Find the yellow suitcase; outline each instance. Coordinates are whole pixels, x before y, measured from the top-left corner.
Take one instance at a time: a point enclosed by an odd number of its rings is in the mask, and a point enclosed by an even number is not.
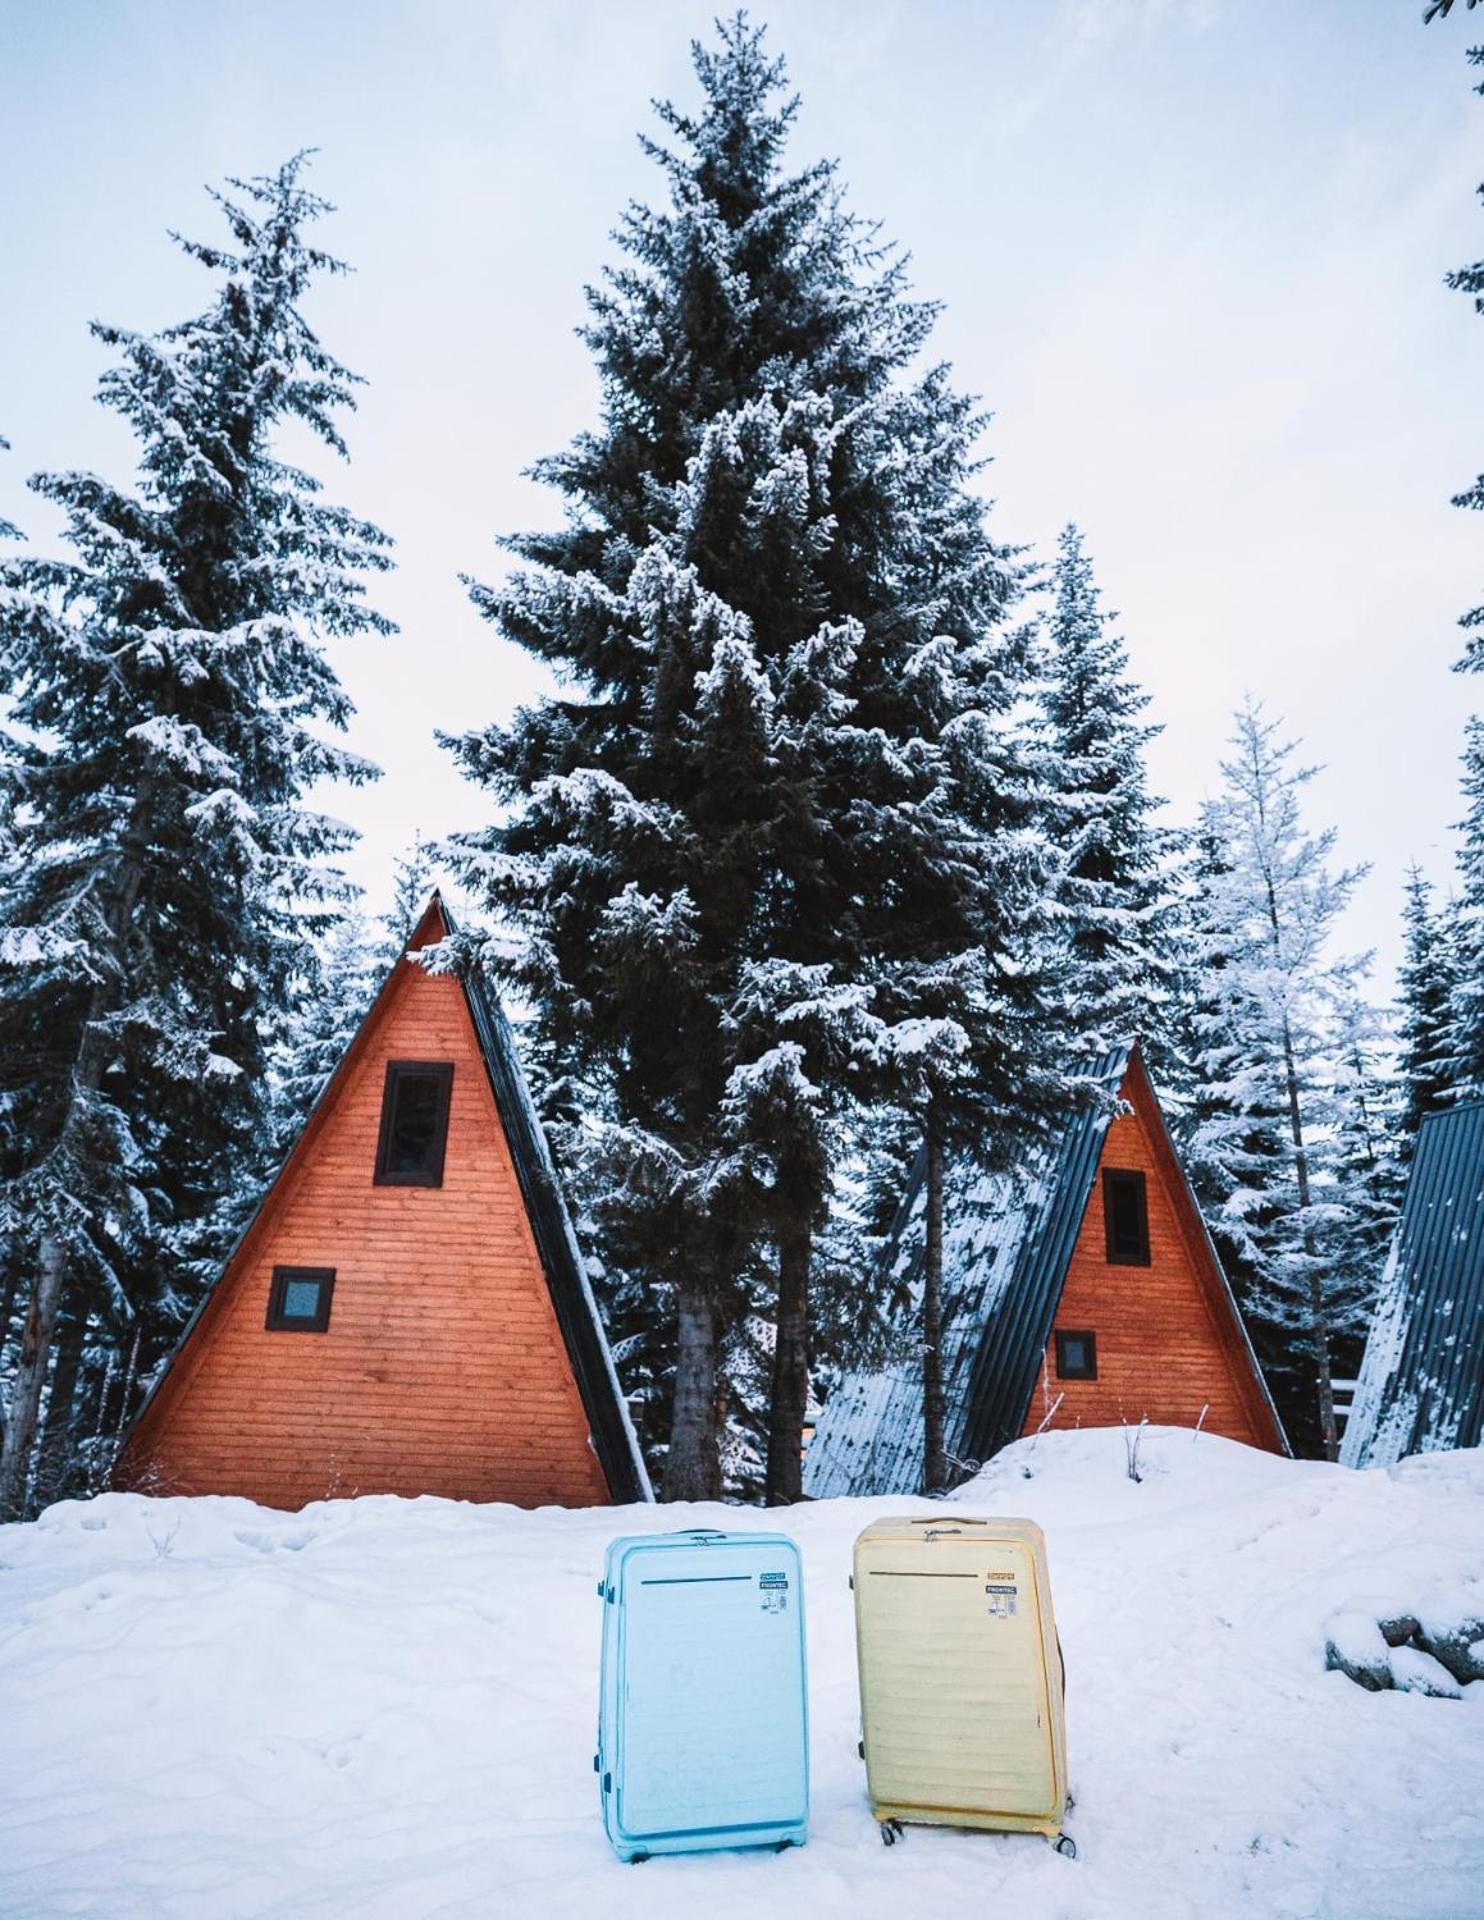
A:
[[[889,1845],[907,1822],[1043,1833],[1069,1854],[1076,1848],[1063,1831],[1068,1799],[1062,1665],[1052,1608],[1044,1535],[1031,1520],[969,1518],[948,1507],[931,1517],[886,1519],[869,1526],[856,1540],[853,1573],[863,1737],[870,1803]]]

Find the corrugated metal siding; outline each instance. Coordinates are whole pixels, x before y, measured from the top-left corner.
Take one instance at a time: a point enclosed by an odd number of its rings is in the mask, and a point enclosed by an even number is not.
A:
[[[1026,1166],[1012,1173],[977,1174],[960,1163],[950,1167],[945,1184],[943,1369],[946,1401],[945,1445],[961,1469],[985,1459],[1019,1432],[1110,1118],[1101,1107],[1076,1114],[1055,1148],[1029,1154]],[[922,1386],[919,1336],[923,1262],[922,1227],[924,1172],[919,1163],[909,1184],[884,1264],[884,1281],[907,1298],[895,1328],[895,1349],[884,1367],[848,1375],[831,1393],[809,1446],[804,1469],[804,1490],[811,1498],[919,1492],[923,1473]],[[1105,1060],[1099,1077],[1116,1089],[1128,1064],[1126,1049]]]
[[[1388,1465],[1411,1453],[1479,1445],[1484,1437],[1484,1102],[1430,1115],[1422,1122],[1398,1236],[1383,1282],[1340,1458],[1347,1466]]]

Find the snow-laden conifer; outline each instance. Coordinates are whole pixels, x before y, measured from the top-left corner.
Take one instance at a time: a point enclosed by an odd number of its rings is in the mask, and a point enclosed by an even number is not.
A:
[[[1363,870],[1334,870],[1334,832],[1310,833],[1302,818],[1302,793],[1314,770],[1293,764],[1294,747],[1250,699],[1239,712],[1221,793],[1203,810],[1202,840],[1207,849],[1195,921],[1200,963],[1195,984],[1196,1077],[1203,1090],[1189,1139],[1192,1169],[1291,1433],[1314,1425],[1312,1390],[1317,1387],[1317,1441],[1327,1458],[1336,1455],[1331,1353],[1337,1335],[1352,1329],[1362,1310],[1338,1255],[1350,1217],[1335,1184],[1337,1013],[1352,996],[1363,963],[1337,958],[1331,950],[1337,922]]]
[[[1424,1115],[1448,1099],[1454,1082],[1452,1000],[1455,971],[1450,923],[1433,903],[1432,888],[1415,864],[1407,874],[1403,912],[1403,951],[1397,978],[1397,1008],[1398,1072],[1403,1094],[1398,1121],[1401,1133],[1400,1152],[1410,1160],[1415,1133]]]
[[[1177,982],[1171,864],[1180,836],[1155,824],[1160,802],[1148,789],[1145,753],[1160,729],[1144,720],[1150,699],[1129,678],[1127,653],[1112,613],[1105,612],[1080,530],[1069,524],[1061,534],[1051,583],[1054,600],[1045,624],[1043,707],[1061,865],[1055,894],[1064,946],[1068,1022],[1094,1057],[1138,1038],[1157,1081],[1167,1085],[1171,1074],[1168,1029]]]
[[[476,600],[501,631],[559,670],[560,691],[514,721],[455,741],[464,768],[510,809],[498,826],[462,839],[462,876],[489,909],[515,923],[523,946],[499,968],[531,1004],[556,1079],[593,1090],[581,1137],[606,1179],[605,1219],[648,1286],[674,1293],[675,1391],[664,1486],[672,1498],[717,1491],[718,1353],[751,1298],[763,1253],[776,1281],[769,1495],[795,1493],[809,1354],[809,1278],[842,1118],[876,1062],[879,1030],[861,999],[915,953],[896,915],[932,813],[957,818],[942,785],[949,764],[994,764],[1024,673],[1000,624],[1019,587],[1019,563],[991,540],[970,483],[979,417],[940,368],[917,365],[934,313],[907,295],[902,261],[845,208],[833,165],[787,173],[784,152],[798,108],[758,32],[739,15],[693,56],[702,96],[695,112],[662,105],[663,138],[644,142],[666,180],[667,204],[627,208],[618,235],[624,259],[591,294],[586,338],[602,379],[602,421],[535,472],[567,496],[567,527],[511,541],[524,567]],[[1015,887],[1001,913],[963,936],[998,979],[1027,907]],[[956,821],[960,864],[986,853]],[[1022,825],[1018,870],[1034,859]],[[994,848],[987,869],[1016,865]]]
[[[386,938],[356,904],[342,912],[324,941],[312,974],[289,1016],[280,1022],[280,1035],[271,1064],[273,1087],[273,1132],[276,1157],[281,1159],[292,1147],[321,1093],[340,1063],[363,1022],[387,970]]]
[[[81,471],[41,474],[31,484],[65,513],[69,558],[11,560],[0,574],[0,656],[21,740],[17,823],[24,859],[0,906],[0,1092],[7,1116],[4,1221],[27,1271],[28,1315],[6,1423],[0,1513],[20,1510],[58,1308],[144,1321],[147,1358],[156,1352],[192,1281],[215,1257],[239,1172],[257,1163],[268,1119],[267,1049],[305,960],[306,938],[345,890],[333,860],[349,830],[302,804],[307,788],[325,778],[364,780],[373,770],[325,736],[346,723],[351,707],[320,645],[323,636],[390,631],[364,599],[364,575],[389,565],[384,534],[322,496],[317,482],[276,451],[276,429],[291,422],[343,455],[338,416],[353,403],[354,379],[321,344],[300,309],[312,281],[341,265],[304,236],[328,205],[302,185],[303,154],[270,176],[235,182],[216,201],[228,231],[222,243],[180,242],[217,283],[204,311],[156,335],[95,326],[114,357],[99,394],[136,435],[139,473],[133,489]]]
[[[1450,1009],[1449,1074],[1452,1098],[1473,1098],[1484,1094],[1484,721],[1475,716],[1467,725],[1463,757],[1463,789],[1466,806],[1459,857],[1461,888],[1456,923],[1452,930],[1456,950]],[[1460,617],[1467,641],[1457,671],[1484,672],[1484,604],[1477,605]],[[1484,314],[1484,263],[1481,259],[1447,275],[1447,286],[1471,296],[1477,313]],[[1455,506],[1470,510],[1484,510],[1484,474],[1452,499]],[[1473,66],[1484,66],[1484,47],[1474,47],[1466,55]],[[1484,96],[1484,81],[1473,90]]]

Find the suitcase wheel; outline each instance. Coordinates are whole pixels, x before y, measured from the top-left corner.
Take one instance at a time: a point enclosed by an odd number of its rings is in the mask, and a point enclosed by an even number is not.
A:
[[[893,1818],[881,1823],[880,1828],[882,1842],[886,1847],[894,1846],[903,1835],[903,1828],[901,1823]]]
[[[865,1758],[865,1752],[864,1739],[858,1740],[858,1756],[863,1762]]]
[[[1074,1860],[1077,1856],[1077,1847],[1074,1839],[1068,1834],[1064,1833],[1057,1838],[1054,1844],[1056,1852]]]

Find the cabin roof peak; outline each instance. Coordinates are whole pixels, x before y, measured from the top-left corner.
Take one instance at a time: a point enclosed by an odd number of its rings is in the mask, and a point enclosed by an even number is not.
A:
[[[587,1417],[592,1444],[612,1499],[620,1504],[652,1499],[651,1488],[550,1150],[497,991],[476,956],[464,955],[445,972],[458,986],[502,1128],[563,1347]],[[351,1041],[308,1112],[298,1134],[213,1283],[197,1305],[130,1426],[130,1440],[179,1385],[180,1362],[236,1271],[251,1258],[280,1198],[311,1161],[316,1143],[380,1026],[407,987],[409,973],[426,970],[414,956],[460,931],[440,889],[434,889],[395,957]],[[437,1232],[437,1214],[429,1213],[429,1225]]]

